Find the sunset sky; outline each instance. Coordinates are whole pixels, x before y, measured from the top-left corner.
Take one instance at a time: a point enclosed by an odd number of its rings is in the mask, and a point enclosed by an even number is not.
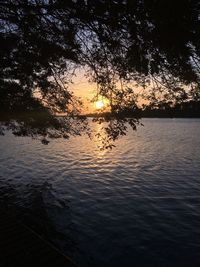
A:
[[[100,109],[108,110],[109,102],[109,100],[99,96],[98,100],[94,102],[92,101],[95,96],[97,92],[97,85],[94,83],[89,82],[87,78],[86,79],[84,70],[77,70],[76,75],[73,79],[73,83],[74,84],[70,85],[70,90],[76,95],[74,96],[80,97],[84,104],[83,113],[86,114],[92,113],[102,110]],[[135,92],[138,93],[144,90],[140,87],[135,87]],[[134,84],[129,84],[130,87],[134,86]],[[142,103],[145,101],[141,100],[140,102]]]
[[[85,76],[85,75],[84,71],[80,70],[76,73],[76,77],[73,78],[73,83],[74,84],[70,85],[70,89],[72,90],[75,95],[75,96],[80,97],[84,104],[84,108],[83,113],[92,113],[97,111],[108,106],[109,101],[108,100],[103,98],[100,96],[98,100],[94,102],[92,102],[93,99],[97,92],[96,84],[92,83],[91,84]]]

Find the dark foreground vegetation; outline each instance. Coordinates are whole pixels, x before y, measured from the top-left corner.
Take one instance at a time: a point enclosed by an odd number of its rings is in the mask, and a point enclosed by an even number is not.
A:
[[[109,99],[111,114],[107,119],[108,125],[105,130],[109,137],[114,139],[125,131],[124,123],[129,123],[135,130],[139,118],[129,119],[123,115],[128,110],[136,109],[138,105],[138,98],[145,98],[150,106],[171,102],[178,108],[180,103],[184,101],[199,101],[200,97],[200,41],[200,1],[192,0],[173,1],[169,0],[122,0],[114,1],[100,0],[96,1],[72,0],[67,1],[59,0],[2,0],[0,4],[0,110],[1,134],[7,128],[11,129],[14,134],[21,135],[52,137],[67,137],[89,131],[87,125],[80,115],[82,105],[80,100],[76,98],[70,90],[70,86],[74,76],[80,68],[84,70],[88,79],[96,85],[96,94],[94,100],[100,95]],[[57,114],[64,114],[68,116],[63,120],[58,119]],[[145,112],[149,114],[155,113],[155,110],[150,112],[147,107]],[[136,88],[142,88],[140,95]],[[178,112],[173,108],[173,112]]]

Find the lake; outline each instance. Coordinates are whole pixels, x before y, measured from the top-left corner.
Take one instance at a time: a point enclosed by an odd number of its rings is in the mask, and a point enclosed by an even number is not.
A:
[[[47,145],[43,145],[36,139],[15,137],[10,134],[0,138],[0,199],[10,211],[16,213],[19,218],[52,242],[65,254],[70,256],[80,267],[115,267],[122,266],[151,267],[200,266],[200,119],[142,119],[144,127],[139,127],[136,132],[129,131],[127,135],[116,142],[116,148],[102,151],[98,149],[96,142],[83,136],[66,140],[61,139],[53,140]],[[98,129],[100,125],[93,125]]]

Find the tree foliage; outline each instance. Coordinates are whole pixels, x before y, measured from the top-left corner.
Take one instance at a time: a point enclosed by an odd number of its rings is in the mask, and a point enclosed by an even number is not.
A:
[[[134,129],[139,120],[125,118],[126,109],[135,109],[137,105],[137,100],[134,86],[140,86],[147,89],[144,96],[148,100],[148,104],[156,106],[159,102],[199,100],[200,42],[200,2],[196,0],[184,0],[180,1],[162,0],[57,0],[1,0],[0,5],[0,63],[0,111],[1,121],[6,125],[12,125],[16,129],[16,121],[25,129],[29,124],[31,131],[51,135],[47,129],[49,127],[55,130],[60,137],[71,134],[70,127],[79,123],[80,103],[69,89],[76,68],[84,66],[91,81],[97,83],[97,93],[109,99],[112,113],[105,120],[111,123],[106,129],[109,135],[117,136],[124,133],[122,121],[129,122]],[[68,123],[64,125],[55,115],[64,113],[68,115]],[[87,128],[85,124],[81,129],[71,131],[75,133]],[[39,117],[34,114],[41,114],[38,129],[36,125]],[[76,123],[72,123],[71,118],[76,119]]]

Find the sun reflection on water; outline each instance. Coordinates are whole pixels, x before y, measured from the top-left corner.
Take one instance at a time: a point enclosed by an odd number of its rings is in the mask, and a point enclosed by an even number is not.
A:
[[[106,149],[104,149],[104,146],[105,142],[108,142],[108,138],[106,133],[105,130],[105,125],[104,123],[98,124],[100,123],[94,123],[94,138],[93,136],[95,146],[97,147],[96,151],[98,154],[98,156],[102,157],[109,151]]]

